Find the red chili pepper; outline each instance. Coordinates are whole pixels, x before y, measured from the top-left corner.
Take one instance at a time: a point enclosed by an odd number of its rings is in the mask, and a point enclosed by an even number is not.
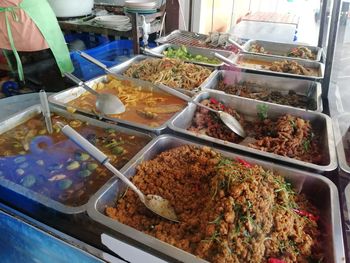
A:
[[[304,210],[294,209],[292,210],[298,214],[298,215],[307,217],[311,220],[314,221],[318,221],[319,217],[320,216],[316,216],[311,213],[308,212]]]
[[[218,104],[219,103],[216,99],[212,98],[210,98],[210,102],[214,104]]]
[[[268,263],[285,263],[285,261],[279,259],[273,258],[269,258],[268,261]]]
[[[253,166],[251,164],[244,160],[240,158],[236,158],[237,161],[244,166],[248,168],[251,168]]]

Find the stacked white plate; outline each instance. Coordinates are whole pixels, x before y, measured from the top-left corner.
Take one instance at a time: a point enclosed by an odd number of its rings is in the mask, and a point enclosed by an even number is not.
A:
[[[131,13],[153,13],[157,11],[157,1],[143,0],[126,0],[125,3],[125,11]]]
[[[99,16],[94,19],[95,22],[99,25],[107,27],[116,29],[122,31],[127,31],[131,30],[131,27],[130,18],[126,16],[122,15],[107,15],[103,16]]]

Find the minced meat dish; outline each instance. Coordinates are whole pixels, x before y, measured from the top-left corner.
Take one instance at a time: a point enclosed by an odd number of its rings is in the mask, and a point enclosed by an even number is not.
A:
[[[225,125],[221,120],[217,114],[208,110],[203,107],[197,107],[193,120],[192,124],[188,130],[198,133],[207,135],[212,137],[231,142],[238,143],[242,138],[236,134]],[[221,110],[226,112],[233,116],[243,125],[244,121],[242,117],[237,112],[237,111],[229,107],[227,107],[222,103],[213,98],[203,100],[201,103],[202,104],[216,110]]]
[[[156,194],[168,199],[178,215],[180,223],[175,223],[162,218],[147,210],[134,192],[128,189],[123,197],[118,200],[115,207],[107,207],[105,212],[108,216],[145,233],[211,262],[321,262],[323,258],[320,230],[318,224],[319,211],[301,194],[296,194],[291,185],[281,176],[258,165],[252,165],[241,159],[234,160],[225,158],[208,147],[200,147],[185,145],[163,152],[152,160],[142,162],[137,168],[136,174],[132,179],[135,185],[146,194]]]
[[[257,112],[258,118],[255,120],[246,120],[244,116],[231,107],[227,106],[213,98],[202,100],[202,104],[217,110],[222,110],[234,116],[241,124],[247,133],[251,141],[247,146],[255,149],[280,155],[315,164],[323,164],[328,162],[327,156],[322,153],[322,145],[319,132],[313,128],[310,122],[299,117],[288,114],[282,115],[276,119],[271,119],[266,116],[260,116],[268,113]],[[206,109],[201,107],[197,107],[191,125],[187,130],[200,134],[202,134],[225,141],[244,145],[243,139],[228,128],[215,113],[210,112]]]

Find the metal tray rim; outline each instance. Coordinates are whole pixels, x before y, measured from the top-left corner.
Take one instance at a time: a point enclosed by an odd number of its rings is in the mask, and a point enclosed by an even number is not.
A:
[[[101,120],[106,120],[111,121],[117,124],[121,124],[130,127],[135,127],[144,130],[150,131],[159,134],[164,131],[167,127],[167,123],[177,116],[178,112],[176,113],[170,118],[161,125],[157,127],[152,127],[147,125],[134,122],[111,117],[101,114],[95,114],[82,109],[74,108],[78,114],[82,114],[87,115],[93,118],[97,118]],[[61,108],[66,109],[67,105],[59,99],[57,98],[66,94],[77,92],[84,91],[84,88],[77,86],[70,88],[51,95],[50,95],[48,99],[50,103]],[[127,77],[123,76],[119,76],[122,78],[127,79],[134,82],[143,82],[144,84],[151,85],[159,89],[157,85],[141,80]],[[88,81],[89,84],[100,79],[104,79],[107,75],[102,75]],[[170,93],[172,88],[164,85],[163,91]],[[185,106],[186,108],[186,103]]]
[[[292,58],[288,58],[288,60],[293,61],[295,61],[301,63],[308,63],[317,64],[320,75],[321,76],[311,76],[303,75],[288,73],[273,71],[265,69],[256,69],[244,66],[241,65],[237,63],[238,59],[245,56],[250,56],[257,57],[263,60],[275,58],[279,59],[277,60],[285,59],[285,57],[269,56],[264,56],[264,55],[248,53],[244,52],[245,53],[238,54],[233,61],[237,68],[254,72],[259,72],[268,74],[273,75],[277,75],[286,76],[304,79],[321,80],[324,78],[324,64],[322,63],[313,61],[296,59]]]
[[[337,140],[336,147],[337,154],[338,158],[339,165],[341,169],[342,170],[346,173],[350,174],[350,167],[347,162],[346,159],[342,135],[340,128],[340,124],[339,123],[340,119],[345,117],[349,118],[350,117],[350,113],[345,113],[341,115],[340,115],[335,118],[334,119],[334,129],[335,139]]]
[[[331,118],[325,114],[313,111],[310,111],[310,113],[321,116],[325,119],[326,123],[327,133],[329,138],[328,140],[329,156],[330,160],[328,165],[319,165],[279,155],[272,153],[266,152],[251,148],[250,147],[229,142],[214,138],[207,135],[197,134],[175,126],[174,122],[177,118],[181,118],[184,113],[190,105],[190,103],[186,108],[181,111],[168,125],[171,130],[193,137],[199,138],[203,140],[219,144],[226,147],[230,147],[234,149],[238,149],[258,155],[290,163],[309,168],[320,171],[331,171],[337,169],[337,160],[335,151],[335,147],[333,135]],[[194,100],[204,94],[212,92],[237,99],[236,96],[228,94],[215,92],[215,91],[208,90],[200,93],[192,100]],[[289,108],[282,105],[259,101],[259,103],[269,105],[273,105],[282,109]],[[256,101],[251,99],[246,98],[238,97],[240,99],[248,101]],[[305,112],[305,110],[300,109],[291,107],[293,110]]]
[[[244,49],[244,53],[260,55],[276,57],[288,58],[293,58],[295,59],[308,61],[319,62],[321,61],[323,49],[319,47],[315,46],[306,45],[302,45],[287,43],[276,42],[259,40],[255,39],[250,39],[243,45]],[[298,58],[283,56],[282,55],[266,54],[248,51],[252,43],[254,43],[255,42],[262,42],[267,43],[265,42],[272,43],[281,45],[285,45],[285,44],[297,47],[301,46],[305,47],[310,48],[310,47],[317,50],[317,55],[315,60],[309,59]]]
[[[229,51],[221,50],[216,50],[209,48],[204,48],[193,46],[189,46],[186,48],[189,48],[193,50],[204,51],[208,53],[212,52],[216,52],[228,58],[229,59],[233,59],[234,55],[234,53]],[[176,48],[180,48],[180,45],[169,43],[167,43],[151,49],[152,51],[156,53],[161,57],[165,57],[166,56],[161,53],[164,51],[168,48],[172,47]],[[185,60],[183,61],[204,66],[217,68],[222,66],[226,63],[222,62],[219,64],[213,64],[202,62],[198,62],[189,60]]]
[[[88,202],[82,205],[76,207],[65,205],[53,199],[32,190],[28,189],[5,178],[0,178],[0,186],[9,189],[14,192],[43,205],[65,214],[76,214],[81,213],[86,211]],[[29,107],[19,112],[14,114],[4,121],[0,123],[1,124],[10,121],[15,118],[19,115],[28,113],[41,113],[41,106],[38,104]],[[105,124],[116,129],[121,130],[125,132],[128,130],[133,133],[148,136],[152,139],[156,136],[149,134],[129,129],[129,128],[122,127],[111,124]],[[97,123],[103,124],[103,122],[89,118],[89,117],[78,115],[80,114],[70,114],[74,118],[79,118],[83,120],[92,120]],[[55,107],[51,107],[53,113],[54,112],[68,114],[64,111],[59,108]],[[120,170],[123,172],[132,162],[132,157]],[[104,184],[106,184],[115,176],[113,176]],[[90,199],[94,196],[91,194]],[[142,148],[140,151],[144,150]],[[101,188],[104,186],[102,184]],[[28,193],[28,195],[25,194]]]
[[[315,100],[317,104],[317,108],[316,108],[315,112],[322,112],[323,110],[322,98],[321,96],[322,90],[321,83],[313,81],[316,85],[316,98]],[[243,72],[240,74],[248,76],[250,75],[255,76],[261,76],[262,78],[279,79],[283,79],[293,81],[300,81],[298,80],[307,81],[311,81],[313,80],[301,79],[291,79],[284,76],[278,76],[266,75],[262,76],[256,73],[253,73]],[[213,91],[217,92],[222,93],[236,97],[242,98],[242,96],[226,93],[226,92],[218,90],[215,88],[208,88],[209,85],[205,85],[207,86],[201,90],[204,91]],[[211,80],[211,81],[217,78],[218,78],[227,72],[231,72],[227,70],[218,70],[215,74]],[[311,111],[313,110],[309,110],[297,107],[270,102],[266,102],[275,105],[281,105],[285,107],[301,109],[302,110]],[[263,102],[263,101],[256,99],[248,98],[244,97],[244,98],[256,101]]]
[[[135,63],[139,62],[148,58],[152,58],[152,56],[142,55],[138,55],[120,64],[110,68],[111,71],[117,74],[122,74],[134,63]],[[188,90],[180,88],[176,88],[168,87],[169,89],[173,89],[188,95],[193,96],[202,90],[212,78],[213,78],[216,71],[216,68],[211,66],[212,67],[210,67],[203,65],[201,66],[209,68],[213,71],[211,73],[199,86],[192,90]],[[139,81],[147,82],[143,80],[135,78],[128,78],[130,79],[141,80]],[[183,61],[186,63],[193,63],[189,61]],[[129,77],[127,77],[123,75],[123,77],[127,78]],[[157,58],[160,59],[162,58]],[[157,84],[152,84],[155,85]]]
[[[305,171],[279,164],[271,163],[259,159],[255,157],[248,157],[243,154],[239,153],[230,152],[213,147],[211,148],[220,153],[243,157],[249,161],[251,160],[263,166],[273,165],[279,168],[304,174],[306,176],[311,177],[324,182],[328,186],[330,191],[331,217],[333,237],[339,237],[337,238],[333,238],[333,242],[334,259],[344,258],[345,254],[340,219],[340,208],[338,200],[338,192],[337,188],[331,180],[323,176],[318,175]],[[103,187],[96,193],[94,197],[89,200],[87,212],[92,219],[108,227],[109,228],[133,238],[133,234],[140,235],[147,240],[147,246],[160,244],[165,246],[164,250],[169,251],[170,248],[180,252],[184,255],[191,258],[193,262],[208,262],[196,256],[171,245],[156,238],[148,235],[131,227],[111,218],[99,212],[96,207],[98,201],[109,189],[114,184],[120,179],[114,178],[113,183],[111,180],[110,184]],[[144,153],[155,145],[161,140],[172,139],[189,144],[203,146],[206,144],[194,142],[184,138],[168,134],[164,134],[157,137],[146,147],[133,158],[134,162],[128,169],[135,165],[142,157]],[[134,238],[138,242],[145,243],[138,240]]]

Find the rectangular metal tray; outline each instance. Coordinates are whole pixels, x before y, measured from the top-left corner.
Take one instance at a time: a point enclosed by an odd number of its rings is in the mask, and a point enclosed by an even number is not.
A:
[[[144,55],[138,55],[120,64],[110,68],[110,69],[113,73],[120,74],[122,75],[132,64],[137,63],[138,63],[144,60],[152,57]],[[215,71],[215,69],[209,76],[200,86],[196,88],[191,91],[189,90],[183,89],[180,87],[176,88],[172,88],[168,87],[171,89],[174,89],[183,93],[189,96],[193,96],[204,88],[214,75]],[[212,66],[210,69],[213,70]]]
[[[190,46],[186,47],[189,54],[194,55],[199,55],[210,58],[211,59],[216,59],[215,55],[214,57],[214,52],[216,52],[225,57],[229,59],[233,59],[234,55],[234,53],[228,51],[220,50],[216,50],[208,48],[202,48]],[[177,49],[181,48],[181,45],[169,44],[166,44],[159,46],[152,49],[150,50],[155,53],[160,57],[164,57],[166,56],[162,53],[165,51],[169,48]],[[224,65],[225,63],[221,61],[219,63],[215,64],[208,63],[204,62],[200,62],[188,60],[184,60],[191,63],[205,66],[209,67],[213,67],[217,68]],[[154,54],[149,54],[152,55]]]
[[[349,127],[350,129],[350,113],[345,113],[341,115],[340,115],[335,118],[333,123],[334,127],[334,133],[335,137],[337,154],[338,158],[339,165],[342,170],[350,176],[350,164],[347,162],[345,152],[345,148],[347,148],[344,144],[344,140],[346,136],[350,141],[350,131],[348,132]],[[349,148],[349,152],[350,154],[350,150]]]
[[[287,58],[284,57],[268,56],[251,54],[247,53],[242,53],[244,54],[239,54],[234,58],[233,62],[238,68],[247,70],[255,72],[265,73],[269,74],[285,76],[301,78],[306,79],[319,80],[323,79],[324,75],[324,64],[319,62],[304,60],[289,58],[286,60],[290,61],[294,61],[303,66],[307,68],[312,68],[318,70],[318,76],[311,76],[294,74],[290,73],[278,72],[265,69],[261,68],[256,68],[239,64],[240,59],[251,59],[267,63],[278,61],[283,61]]]
[[[319,175],[268,162],[262,161],[255,158],[248,157],[233,153],[214,149],[226,157],[233,158],[240,157],[251,163],[260,165],[267,169],[273,170],[283,176],[291,183],[298,193],[304,193],[307,197],[321,212],[322,223],[325,233],[324,237],[327,238],[325,246],[327,248],[326,255],[326,262],[342,262],[344,257],[344,247],[342,235],[341,221],[337,187],[328,179]],[[202,259],[146,234],[106,216],[104,211],[107,206],[113,206],[126,187],[120,180],[116,179],[98,191],[92,200],[90,200],[88,207],[88,214],[91,218],[113,230],[122,234],[140,243],[182,262],[208,262]],[[124,171],[124,175],[130,178],[135,174],[136,168],[142,161],[152,159],[162,152],[172,148],[187,144],[205,146],[202,144],[197,144],[181,138],[169,135],[162,135],[154,140],[150,145],[137,155],[135,156],[133,164]]]
[[[252,54],[264,55],[267,56],[277,56],[287,58],[291,58],[293,57],[287,57],[286,54],[293,48],[302,47],[300,46],[306,47],[311,50],[315,55],[316,53],[316,58],[315,60],[299,58],[293,58],[295,59],[303,60],[318,61],[318,62],[321,60],[323,49],[319,47],[306,45],[298,44],[294,44],[275,42],[259,40],[254,40],[252,39],[248,41],[243,45],[245,52]],[[254,44],[256,44],[262,46],[266,52],[270,53],[268,54],[258,53],[249,51],[250,47]]]
[[[155,40],[158,44],[159,43],[163,44],[171,42],[174,44],[182,44],[187,46],[191,46],[191,42],[194,41],[205,41],[208,36],[207,35],[198,33],[181,30],[175,30],[166,36],[162,37],[161,37]],[[177,41],[181,41],[181,43],[176,43]]]
[[[245,151],[254,154],[274,159],[275,160],[286,162],[303,167],[312,169],[318,171],[331,171],[337,168],[337,162],[332,127],[332,123],[330,117],[324,114],[316,112],[303,110],[291,107],[286,107],[281,105],[258,101],[217,92],[218,91],[206,91],[199,94],[192,100],[199,102],[210,97],[222,102],[227,106],[237,109],[240,114],[247,120],[253,120],[257,119],[257,105],[262,104],[268,106],[268,116],[274,119],[279,117],[284,114],[289,114],[297,116],[310,121],[318,130],[322,131],[321,136],[322,152],[327,155],[329,161],[327,165],[321,165],[310,163],[279,155],[254,149],[247,146],[218,139],[209,136],[196,133],[187,130],[191,125],[196,108],[195,104],[191,103],[169,123],[169,128],[181,134],[197,138],[224,146]]]
[[[130,127],[135,127],[139,129],[150,131],[158,134],[162,133],[167,128],[167,124],[171,119],[175,117],[177,113],[176,113],[167,121],[163,123],[157,127],[152,127],[147,125],[141,124],[134,122],[111,117],[107,115],[99,114],[94,114],[93,112],[89,112],[82,109],[76,109],[78,113],[82,113],[94,117],[98,117],[99,119],[111,121],[115,123],[124,125]],[[78,86],[60,92],[49,96],[49,102],[55,105],[66,109],[67,103],[79,97],[87,91],[83,87]],[[150,89],[162,91],[172,94],[184,99],[187,102],[186,98],[182,93],[175,90],[166,86],[162,85],[161,88],[151,83],[142,80],[129,78],[121,75],[117,78],[129,80],[135,84],[135,86],[140,86],[146,89]],[[96,83],[103,82],[107,80],[107,74],[88,81],[86,84],[91,87]]]
[[[218,70],[203,91],[207,89],[216,90],[219,92],[224,92],[217,89],[220,80],[225,79],[225,83],[229,84],[236,84],[242,82],[247,82],[257,84],[262,87],[268,88],[269,90],[276,91],[287,94],[290,90],[294,91],[298,94],[307,95],[309,91],[311,93],[310,97],[316,102],[316,112],[323,112],[322,96],[321,98],[322,92],[321,83],[309,80],[297,79],[293,79],[285,77],[280,77],[265,75],[243,72],[238,72],[226,70]],[[291,107],[293,106],[283,105],[287,107]],[[235,96],[239,96],[231,94],[229,95]]]
[[[83,205],[75,207],[65,205],[48,197],[31,190],[13,182],[4,178],[0,177],[0,185],[8,189],[45,206],[65,214],[75,214],[84,212],[86,209],[87,203]],[[132,135],[147,137],[151,140],[155,135],[140,132],[126,128],[100,121],[84,116],[76,114],[72,114],[65,111],[56,107],[51,107],[51,112],[56,113],[69,119],[75,119],[90,123],[92,125],[99,127],[105,128],[109,128]],[[16,127],[41,113],[41,105],[34,105],[18,113],[11,116],[6,120],[0,123],[0,134],[4,133]],[[121,168],[122,172],[128,165],[128,163]],[[8,198],[11,199],[10,195]],[[131,162],[132,159],[128,161]]]

